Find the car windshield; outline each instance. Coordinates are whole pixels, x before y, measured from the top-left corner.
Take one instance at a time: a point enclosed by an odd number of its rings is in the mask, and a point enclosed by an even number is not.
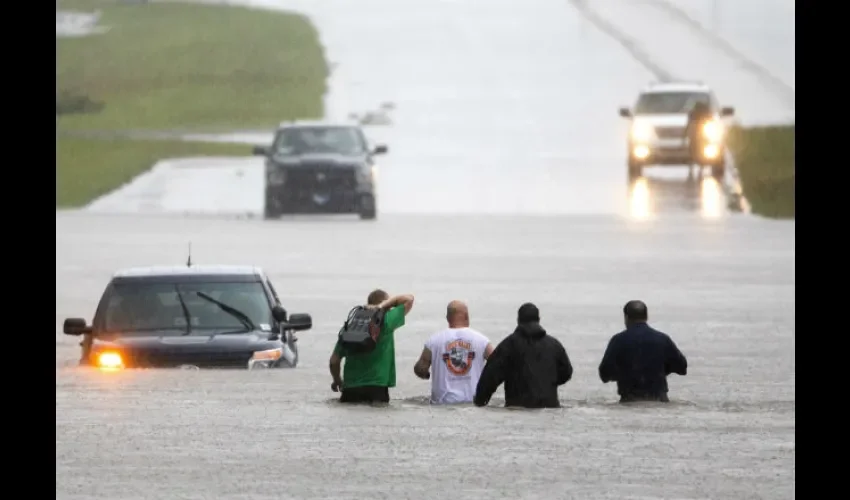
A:
[[[224,283],[186,283],[182,284],[154,283],[124,283],[112,285],[105,298],[102,327],[105,331],[131,335],[136,332],[159,330],[165,335],[184,335],[188,330],[193,334],[207,334],[211,331],[247,331],[247,326],[243,321],[214,302],[218,301],[245,314],[256,327],[267,330],[272,322],[271,307],[261,283],[248,282]],[[187,328],[187,315],[181,304],[181,298],[188,312],[190,328]]]
[[[358,129],[351,127],[294,127],[281,130],[276,137],[273,147],[274,153],[280,155],[297,155],[311,153],[327,153],[347,155],[361,154],[367,150]]]
[[[710,106],[711,102],[710,95],[704,92],[648,92],[640,95],[635,106],[634,114],[667,114],[688,113],[697,102],[702,102]]]

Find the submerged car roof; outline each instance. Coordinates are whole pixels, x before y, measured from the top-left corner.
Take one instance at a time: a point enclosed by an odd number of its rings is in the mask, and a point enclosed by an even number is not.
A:
[[[175,283],[198,282],[261,282],[266,275],[261,268],[254,266],[207,265],[197,266],[155,266],[130,268],[119,270],[113,274],[112,283],[127,282],[152,282]]]

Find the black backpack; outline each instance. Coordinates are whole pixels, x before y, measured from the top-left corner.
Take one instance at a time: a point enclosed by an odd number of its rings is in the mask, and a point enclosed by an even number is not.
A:
[[[355,306],[349,313],[348,317],[339,332],[339,341],[341,346],[349,352],[357,354],[370,352],[376,347],[383,324],[384,320],[384,311],[376,308],[369,308],[362,306]]]

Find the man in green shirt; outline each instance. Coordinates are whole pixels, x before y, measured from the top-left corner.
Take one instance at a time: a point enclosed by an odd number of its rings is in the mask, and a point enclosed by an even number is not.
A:
[[[349,353],[337,342],[329,362],[330,370],[333,380],[331,388],[335,392],[341,391],[340,401],[346,403],[389,403],[389,388],[396,386],[396,377],[394,331],[405,325],[405,317],[412,308],[414,299],[413,295],[402,295],[391,297],[383,290],[377,289],[370,293],[367,300],[367,306],[383,309],[385,313],[383,325],[375,349],[366,353]],[[343,357],[345,360],[343,376],[340,376],[340,369]]]

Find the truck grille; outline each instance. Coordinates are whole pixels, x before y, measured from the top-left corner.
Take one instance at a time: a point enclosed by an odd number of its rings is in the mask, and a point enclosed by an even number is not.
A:
[[[247,364],[254,352],[194,352],[180,351],[137,351],[125,353],[129,359],[125,360],[130,367],[174,367],[182,365],[192,365],[203,367],[231,368],[236,367],[247,368]]]
[[[289,189],[304,191],[350,189],[356,188],[356,169],[346,169],[323,166],[315,166],[317,167],[291,169],[287,171],[287,182]]]
[[[655,131],[658,138],[683,138],[685,134],[685,127],[676,126],[672,127],[656,127]]]

